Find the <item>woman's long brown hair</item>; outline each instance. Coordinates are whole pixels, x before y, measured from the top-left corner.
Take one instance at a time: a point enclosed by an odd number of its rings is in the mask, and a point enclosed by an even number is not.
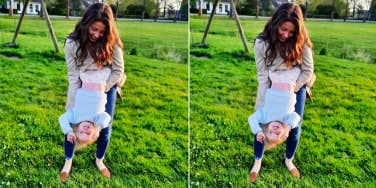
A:
[[[105,63],[112,64],[112,56],[114,48],[116,44],[122,49],[122,43],[120,39],[116,28],[112,11],[110,7],[101,3],[97,3],[92,5],[87,9],[82,18],[76,25],[74,31],[67,37],[79,43],[79,46],[76,52],[76,56],[78,57],[78,61],[76,62],[78,66],[82,65],[82,64],[89,54],[94,60],[100,69]],[[90,42],[88,28],[96,21],[102,22],[106,27],[103,37],[99,39],[94,43]]]
[[[267,58],[267,65],[271,65],[277,56],[280,55],[288,67],[292,67],[295,62],[302,63],[302,57],[305,44],[312,48],[312,44],[309,37],[308,33],[304,25],[304,20],[301,9],[298,5],[289,3],[285,3],[279,7],[279,8],[265,26],[264,30],[258,37],[269,43],[265,55]],[[279,36],[278,29],[280,25],[286,21],[291,22],[295,26],[295,30],[293,36],[289,38],[286,42],[279,42]]]

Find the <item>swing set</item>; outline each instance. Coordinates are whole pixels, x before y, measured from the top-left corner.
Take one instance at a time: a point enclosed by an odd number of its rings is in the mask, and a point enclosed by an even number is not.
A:
[[[234,2],[233,0],[230,0],[230,4],[232,12],[236,22],[240,36],[242,40],[245,51],[248,53],[250,52],[246,40],[243,30],[241,26]],[[208,22],[202,39],[200,44],[197,46],[202,47],[203,47],[207,46],[206,41],[207,35],[209,31],[211,23],[213,19],[217,5],[218,5],[219,0],[215,0],[211,14]]]
[[[46,9],[46,6],[44,0],[40,0],[42,6],[41,6],[49,31],[51,37],[55,48],[56,53],[59,53],[59,46],[58,48],[56,37],[54,33],[53,27],[52,27],[49,15]],[[24,4],[24,8],[23,9],[15,32],[14,35],[12,42],[3,44],[4,47],[15,47],[17,46],[16,41],[21,25],[28,6],[29,0],[26,0]]]

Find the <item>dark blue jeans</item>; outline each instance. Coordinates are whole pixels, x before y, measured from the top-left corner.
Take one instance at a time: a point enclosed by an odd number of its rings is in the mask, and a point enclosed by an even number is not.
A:
[[[113,86],[107,93],[107,102],[105,107],[105,111],[111,116],[111,121],[108,127],[101,130],[99,137],[97,141],[97,145],[96,158],[101,159],[103,158],[107,150],[110,140],[112,124],[113,120],[116,101],[117,94],[116,93],[116,86]],[[67,139],[67,135],[65,135],[64,148],[65,155],[65,159],[68,160],[72,158],[73,157],[75,144],[70,143]]]
[[[301,126],[303,118],[305,102],[306,98],[306,87],[305,85],[296,93],[296,97],[295,112],[300,115],[301,119],[297,127],[291,130],[288,137],[286,141],[286,151],[285,156],[287,159],[291,159],[294,157],[299,141],[301,130]],[[264,143],[258,142],[256,138],[256,135],[254,135],[254,155],[256,160],[258,160],[262,158],[264,151]]]

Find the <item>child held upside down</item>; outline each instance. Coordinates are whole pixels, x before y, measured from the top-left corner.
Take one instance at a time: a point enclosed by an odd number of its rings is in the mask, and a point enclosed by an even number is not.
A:
[[[61,180],[64,182],[68,176],[71,166],[74,149],[79,149],[96,141],[99,136],[101,129],[108,127],[111,120],[109,114],[105,112],[105,106],[107,101],[105,91],[105,84],[111,72],[110,68],[102,67],[100,70],[80,72],[80,78],[82,82],[82,86],[78,89],[74,101],[74,107],[68,110],[58,119],[63,132],[69,142],[74,144],[72,149],[71,144],[64,144],[65,156],[66,161],[60,175]]]
[[[255,182],[261,167],[261,161],[263,154],[263,146],[266,149],[270,149],[284,142],[287,138],[291,129],[297,127],[300,120],[300,116],[295,111],[296,95],[294,91],[296,81],[300,73],[300,69],[296,66],[287,71],[279,72],[269,71],[269,77],[271,81],[271,88],[267,89],[264,101],[264,106],[251,115],[248,120],[252,132],[256,135],[256,139],[254,141],[254,146],[255,162],[250,173],[250,178],[251,182]]]

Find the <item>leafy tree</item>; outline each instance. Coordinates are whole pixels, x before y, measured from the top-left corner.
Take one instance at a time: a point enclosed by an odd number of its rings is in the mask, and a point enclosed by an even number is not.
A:
[[[369,11],[371,15],[371,20],[376,20],[376,0],[372,0],[371,5]]]

